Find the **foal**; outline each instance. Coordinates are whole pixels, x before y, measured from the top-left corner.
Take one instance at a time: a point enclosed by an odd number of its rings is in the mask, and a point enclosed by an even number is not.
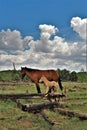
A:
[[[44,84],[46,87],[46,94],[48,94],[49,93],[52,88],[55,93],[57,90],[58,85],[57,82],[53,81],[49,81],[43,74],[39,81],[40,82],[44,82]]]

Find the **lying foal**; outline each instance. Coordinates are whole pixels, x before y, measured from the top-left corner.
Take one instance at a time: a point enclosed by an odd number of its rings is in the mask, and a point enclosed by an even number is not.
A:
[[[39,81],[40,82],[44,82],[44,84],[46,87],[46,95],[51,92],[52,88],[54,92],[57,92],[58,85],[57,82],[53,81],[49,81],[43,74],[41,78]]]

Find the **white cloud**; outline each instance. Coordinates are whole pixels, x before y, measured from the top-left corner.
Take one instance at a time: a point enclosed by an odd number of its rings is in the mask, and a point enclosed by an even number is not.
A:
[[[23,39],[20,32],[16,30],[11,31],[9,28],[7,31],[3,30],[0,32],[0,51],[2,51],[2,50],[13,54],[18,51],[21,50],[19,51],[23,51],[24,48],[28,46],[28,42],[32,39],[34,39],[30,36],[27,36]]]
[[[22,40],[21,37],[20,32],[16,30],[12,31],[9,29],[6,31],[2,30],[0,33],[0,50],[2,50],[7,51],[5,50],[12,52],[13,52],[20,49],[21,50],[23,50],[23,45],[21,44]]]
[[[79,34],[81,38],[86,39],[86,35],[87,31],[86,33],[87,29],[86,31],[87,18],[82,19],[79,17],[73,17],[71,21],[71,26],[73,29],[75,31]]]
[[[12,32],[9,28],[7,31],[3,30],[0,33],[0,69],[10,69],[12,66],[12,64],[14,61],[17,67],[17,68],[21,68],[21,66],[25,66],[39,68],[59,68],[63,69],[64,68],[72,70],[80,70],[83,66],[85,69],[85,59],[86,55],[85,54],[85,50],[86,46],[85,43],[73,42],[68,42],[63,38],[56,35],[56,33],[58,30],[59,29],[52,25],[48,25],[44,24],[45,25],[39,25],[39,28],[41,32],[40,35],[41,36],[39,40],[33,40],[35,39],[31,36],[27,36],[23,38],[18,30],[13,30]],[[76,32],[83,38],[85,38],[85,33],[84,28],[82,32],[82,25],[83,27],[85,26],[84,22],[85,24],[84,20],[77,17],[76,18],[72,18],[71,23],[71,25]]]
[[[50,34],[51,35],[55,34],[58,30],[59,29],[55,27],[55,26],[43,24],[44,25],[39,25],[39,29],[41,30],[41,34],[45,32]]]

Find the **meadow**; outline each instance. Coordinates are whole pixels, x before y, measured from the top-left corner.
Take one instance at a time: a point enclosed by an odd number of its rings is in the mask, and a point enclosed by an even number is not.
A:
[[[0,99],[0,130],[87,130],[87,120],[82,120],[76,117],[77,116],[69,117],[70,116],[60,114],[57,109],[45,109],[42,111],[46,114],[47,118],[53,122],[54,122],[54,125],[50,125],[49,122],[46,121],[41,114],[42,113],[31,113],[22,111],[18,108],[16,103],[13,101],[9,99]],[[61,101],[59,102],[65,104],[61,107],[65,110],[69,110],[80,113],[87,114],[87,83],[71,82],[62,82],[62,84],[63,84],[66,96],[65,98],[60,100]],[[0,94],[5,94],[26,93],[27,90],[29,94],[30,93],[37,93],[36,88],[34,84],[28,81],[26,82],[21,82],[13,81],[15,82],[9,81],[1,81],[0,84]],[[38,99],[20,99],[22,103],[26,104],[26,103],[28,104],[32,102],[36,103],[43,102],[49,102],[48,100],[40,98],[36,98]],[[45,88],[43,84],[40,84],[40,86],[43,94],[45,92]]]

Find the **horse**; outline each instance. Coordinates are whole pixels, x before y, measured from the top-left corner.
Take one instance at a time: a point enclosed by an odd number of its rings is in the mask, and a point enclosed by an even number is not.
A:
[[[29,68],[25,67],[21,67],[21,78],[23,79],[25,75],[31,79],[31,81],[35,83],[37,90],[38,93],[42,93],[41,92],[39,85],[39,81],[42,75],[43,75],[50,81],[54,81],[58,82],[59,86],[62,92],[63,87],[61,83],[60,76],[58,72],[59,71],[53,70],[42,70]]]
[[[57,92],[57,86],[58,86],[57,82],[53,81],[49,81],[43,74],[41,78],[39,81],[39,82],[43,82],[46,87],[46,91],[45,94],[47,95],[51,90],[52,88],[53,90],[53,92]]]

